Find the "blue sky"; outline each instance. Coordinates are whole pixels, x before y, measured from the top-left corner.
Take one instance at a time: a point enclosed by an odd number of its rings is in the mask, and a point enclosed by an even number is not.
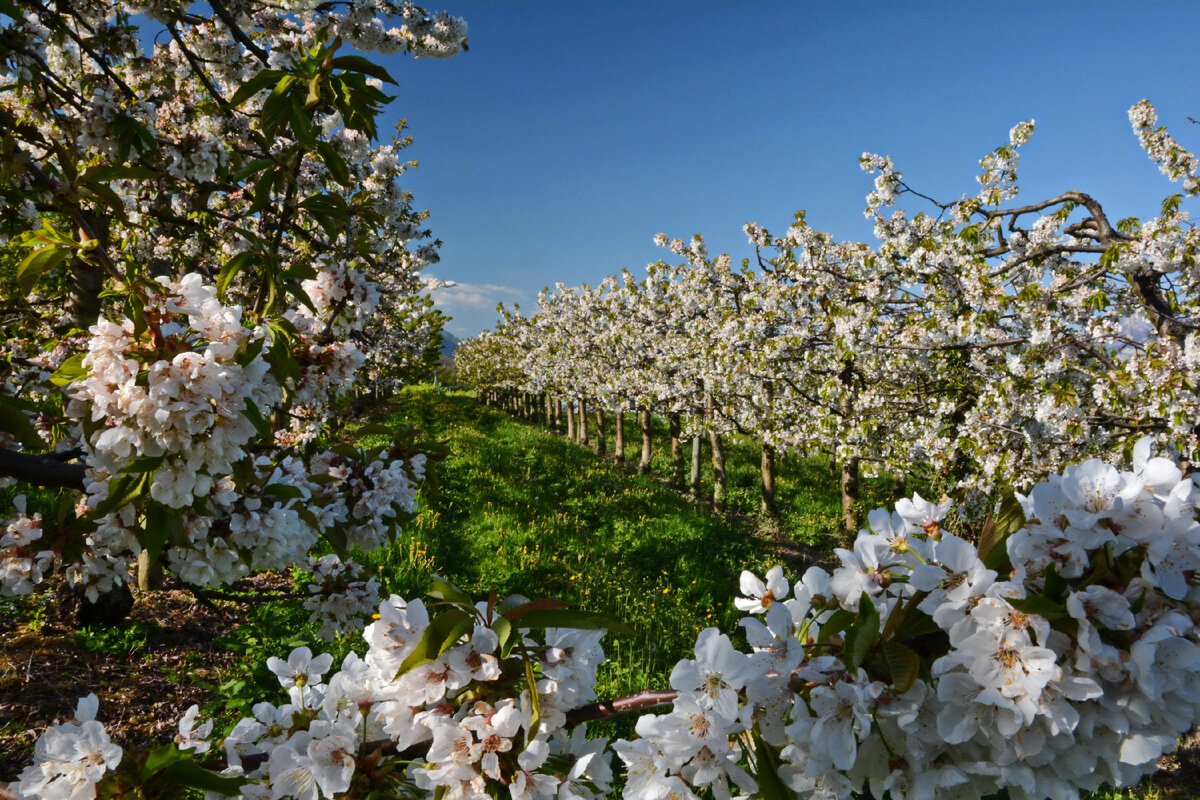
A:
[[[470,52],[446,61],[387,60],[400,85],[388,118],[406,117],[415,143],[406,153],[421,163],[404,181],[443,244],[442,261],[427,272],[460,284],[434,297],[454,319],[447,328],[461,337],[493,325],[495,303],[518,301],[526,311],[544,285],[597,283],[605,275],[671,256],[650,241],[659,230],[677,238],[702,233],[711,253],[728,252],[737,260],[752,255],[740,228],[752,219],[781,234],[797,209],[807,209],[810,223],[843,239],[872,240],[861,210],[872,181],[856,163],[863,150],[892,155],[908,184],[942,200],[974,192],[979,159],[1004,141],[1011,125],[1033,117],[1038,129],[1022,156],[1022,201],[1033,202],[1073,188],[1096,196],[1113,217],[1153,215],[1171,186],[1139,149],[1125,114],[1143,96],[1156,105],[1160,118],[1187,147],[1200,148],[1200,127],[1186,120],[1200,115],[1200,61],[1193,53],[1200,6],[1193,2],[720,3],[446,0],[442,9],[468,20]]]

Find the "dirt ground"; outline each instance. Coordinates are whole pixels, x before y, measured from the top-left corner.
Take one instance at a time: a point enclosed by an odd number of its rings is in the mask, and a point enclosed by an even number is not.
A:
[[[100,700],[98,719],[104,723],[113,741],[125,747],[140,747],[169,740],[183,711],[190,705],[211,700],[237,656],[213,645],[214,638],[229,632],[245,619],[246,607],[226,600],[200,604],[190,592],[169,588],[163,591],[137,594],[130,617],[145,624],[150,633],[130,637],[128,646],[116,635],[102,653],[90,650],[72,628],[51,609],[44,619],[33,624],[0,614],[0,786],[12,779],[31,761],[34,743],[48,725],[71,719],[78,699],[94,691]],[[264,575],[246,582],[260,584],[268,592],[290,583],[285,577]]]

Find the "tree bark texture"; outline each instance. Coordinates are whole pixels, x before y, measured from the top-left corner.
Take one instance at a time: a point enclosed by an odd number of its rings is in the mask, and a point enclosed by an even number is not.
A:
[[[681,426],[679,412],[671,412],[668,417],[670,441],[671,485],[677,488],[681,488],[683,484],[683,472],[684,468],[680,435]]]
[[[596,443],[596,451],[598,456],[602,457],[606,455],[607,447],[605,425],[605,412],[602,406],[598,404],[595,409],[596,435],[595,439]]]
[[[705,398],[706,416],[709,426],[709,434],[714,481],[712,499],[713,507],[721,511],[725,507],[727,488],[725,462],[722,438],[715,426],[715,404],[710,392]]]
[[[651,465],[652,451],[651,420],[651,411],[647,408],[642,408],[639,413],[639,417],[642,439],[642,445],[641,456],[638,467],[638,474],[649,474]]]
[[[624,465],[625,461],[625,428],[624,403],[619,403],[615,412],[614,423],[615,430],[614,439],[614,454],[616,462],[620,465]]]

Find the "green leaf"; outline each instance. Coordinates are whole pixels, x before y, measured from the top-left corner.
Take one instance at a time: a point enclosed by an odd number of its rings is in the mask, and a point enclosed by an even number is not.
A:
[[[431,580],[430,587],[427,591],[428,595],[436,599],[451,602],[461,603],[470,606],[473,602],[471,597],[437,575],[432,575]]]
[[[502,658],[509,656],[510,650],[507,646],[514,628],[511,622],[503,616],[497,616],[493,621],[491,627],[497,636],[498,642],[498,646]]]
[[[281,383],[285,383],[290,380],[298,383],[302,376],[300,364],[295,358],[290,348],[284,342],[276,342],[265,350],[264,358],[271,366],[271,373]]]
[[[540,701],[537,690],[537,681],[532,661],[526,658],[524,663],[528,692],[530,698],[531,714],[530,724],[527,730],[526,744],[536,733],[540,724]]]
[[[253,198],[248,213],[252,215],[263,210],[271,202],[272,187],[279,175],[278,170],[270,170],[262,173],[253,183],[252,192]]]
[[[471,620],[474,616],[456,607],[443,612],[432,619],[416,648],[405,660],[398,669],[397,676],[405,674],[420,665],[435,660],[440,653],[441,645],[455,628],[459,626],[463,620]]]
[[[615,633],[632,633],[631,629],[626,625],[606,615],[595,612],[565,608],[561,609],[534,609],[523,614],[517,624],[521,628],[569,628],[593,630],[605,630]]]
[[[216,284],[217,291],[223,296],[235,277],[251,263],[254,257],[251,251],[243,251],[228,260],[219,272]]]
[[[351,182],[348,165],[332,144],[326,141],[317,141],[317,148],[330,175],[335,182],[344,186],[350,186]]]
[[[1006,542],[1014,533],[1026,525],[1026,520],[1023,509],[1014,492],[1009,491],[1002,500],[997,510],[989,516],[984,525],[978,548],[980,559],[991,569],[1003,568],[1008,560]]]
[[[501,612],[502,616],[511,622],[515,622],[531,611],[537,609],[561,609],[567,607],[565,603],[559,600],[551,598],[544,598],[504,608],[504,603],[501,603]]]
[[[264,102],[260,118],[260,124],[263,134],[272,140],[282,125],[290,119],[292,102],[286,94],[274,93]]]
[[[266,437],[270,436],[273,429],[270,424],[263,416],[255,403],[248,398],[245,398],[243,412],[253,425],[260,436]]]
[[[847,627],[857,619],[854,613],[844,609],[837,609],[825,623],[821,625],[818,641],[823,644],[831,642],[834,637],[846,630]]]
[[[139,456],[130,461],[124,468],[120,470],[120,474],[137,474],[141,473],[152,472],[161,467],[165,459],[161,456],[155,457],[143,456]]]
[[[116,511],[134,502],[148,490],[153,473],[140,473],[142,474],[120,475],[110,478],[108,485],[108,494],[105,500],[101,501],[92,513],[94,517],[99,518]]]
[[[24,412],[28,405],[8,395],[0,394],[0,430],[15,436],[24,447],[31,449],[40,449],[45,445],[36,429]]]
[[[248,163],[230,177],[230,182],[235,183],[240,183],[256,173],[275,165],[275,161],[271,159],[265,158],[263,159],[256,159]]]
[[[756,726],[752,734],[755,747],[757,769],[754,776],[758,786],[756,797],[760,797],[764,800],[794,800],[795,796],[778,775],[781,763],[777,750],[766,742],[762,737]]]
[[[286,74],[281,70],[263,70],[246,81],[235,93],[229,102],[235,109],[251,97],[261,91],[275,86],[281,77]]]
[[[265,486],[263,490],[263,494],[276,500],[284,501],[303,498],[304,494],[298,487],[288,484],[282,484],[276,483]]]
[[[476,620],[470,616],[466,616],[461,621],[452,628],[445,635],[437,650],[437,655],[440,655],[457,644],[462,637],[473,629]]]
[[[1044,582],[1043,591],[1045,596],[1050,599],[1059,601],[1063,600],[1069,588],[1068,582],[1058,572],[1054,562],[1047,565],[1044,574]]]
[[[864,593],[860,596],[859,611],[859,620],[847,629],[842,660],[850,670],[856,670],[864,661],[868,652],[878,639],[880,628],[880,618],[868,594]]]
[[[39,279],[48,272],[62,263],[74,250],[51,244],[39,248],[33,251],[24,258],[18,266],[16,275],[18,286],[23,294],[29,294]]]
[[[219,793],[227,796],[238,795],[242,787],[248,783],[248,778],[237,776],[225,776],[214,773],[198,765],[190,759],[178,760],[170,764],[164,773],[172,783],[182,786]]]
[[[86,376],[89,372],[83,367],[84,354],[80,353],[67,358],[51,376],[49,381],[58,386],[66,386]]]
[[[173,743],[155,748],[147,754],[146,760],[141,769],[141,773],[144,780],[164,770],[173,764],[191,757],[181,750]]]
[[[144,547],[152,553],[161,553],[168,542],[176,542],[183,537],[183,526],[180,511],[168,508],[157,502],[150,502],[146,508],[144,530],[140,540]]]
[[[1046,597],[1034,595],[1023,599],[1009,598],[1007,602],[1023,614],[1040,616],[1050,621],[1054,621],[1068,616],[1066,606]]]
[[[381,435],[389,437],[393,434],[394,430],[389,426],[379,423],[369,423],[355,429],[354,434],[358,437],[364,437],[370,435]]]
[[[921,663],[920,658],[917,653],[899,642],[890,641],[885,643],[882,649],[884,658],[892,678],[892,684],[897,692],[903,693],[912,688],[919,674]]]
[[[293,134],[297,141],[310,150],[315,149],[317,140],[308,112],[300,101],[293,97],[289,104],[289,117]]]
[[[399,85],[383,67],[362,56],[349,55],[334,58],[331,63],[332,68],[362,73],[394,85]]]

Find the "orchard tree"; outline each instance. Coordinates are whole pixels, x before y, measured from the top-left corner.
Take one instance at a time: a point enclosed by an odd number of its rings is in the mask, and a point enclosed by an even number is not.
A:
[[[399,180],[406,138],[378,145],[377,119],[394,78],[362,53],[407,53],[414,57],[451,57],[465,45],[463,21],[390,0],[278,4],[246,0],[202,3],[31,0],[0,5],[7,18],[0,34],[0,130],[3,134],[0,228],[19,261],[5,291],[0,394],[0,475],[20,486],[0,547],[0,592],[26,593],[55,571],[93,598],[124,583],[139,558],[144,585],[163,567],[191,586],[218,586],[254,571],[298,563],[321,538],[343,555],[349,547],[377,548],[412,509],[424,459],[410,440],[372,449],[318,444],[331,405],[351,387],[375,348],[420,353],[435,326],[420,299],[419,268],[437,253]],[[25,492],[38,485],[56,490],[56,499]]]

